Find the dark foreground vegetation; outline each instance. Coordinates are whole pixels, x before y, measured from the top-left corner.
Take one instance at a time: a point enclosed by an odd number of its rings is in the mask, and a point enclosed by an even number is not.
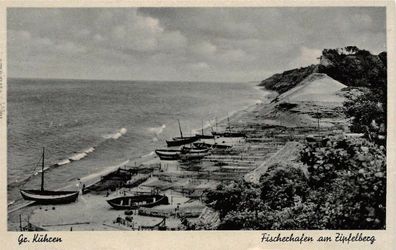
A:
[[[259,184],[253,184],[242,181],[219,185],[216,190],[208,193],[206,203],[219,213],[221,221],[219,229],[227,230],[250,229],[385,229],[386,209],[386,63],[386,52],[374,56],[367,51],[351,46],[343,49],[332,49],[323,51],[321,64],[277,74],[263,81],[262,85],[282,93],[295,86],[308,75],[314,72],[324,73],[346,85],[352,90],[356,90],[359,94],[351,94],[344,106],[345,115],[351,119],[350,131],[365,134],[360,138],[347,138],[336,136],[326,138],[324,144],[307,144],[300,154],[301,165],[272,165],[261,178]]]
[[[278,164],[271,166],[265,174],[261,177],[259,186],[241,181],[218,186],[217,190],[208,194],[207,202],[220,213],[221,222],[219,229],[231,230],[246,229],[382,229],[385,225],[386,168],[385,161],[385,149],[363,139],[348,140],[339,138],[331,138],[325,147],[317,148],[309,145],[301,152],[303,161],[308,167],[308,173],[304,173],[302,169],[291,165],[283,166]]]

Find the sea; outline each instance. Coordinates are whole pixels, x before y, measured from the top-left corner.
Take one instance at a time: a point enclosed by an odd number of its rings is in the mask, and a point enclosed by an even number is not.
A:
[[[7,89],[7,104],[8,116],[7,126],[8,152],[7,163],[8,205],[12,206],[23,201],[19,193],[19,188],[31,188],[38,189],[40,185],[41,157],[43,148],[45,148],[45,188],[55,190],[76,183],[79,179],[126,161],[154,154],[154,149],[166,147],[165,140],[179,135],[178,119],[184,135],[199,133],[202,127],[214,126],[215,121],[228,116],[237,111],[260,102],[266,92],[256,87],[257,83],[227,82],[185,82],[131,81],[44,79],[21,79],[13,78],[8,80]]]

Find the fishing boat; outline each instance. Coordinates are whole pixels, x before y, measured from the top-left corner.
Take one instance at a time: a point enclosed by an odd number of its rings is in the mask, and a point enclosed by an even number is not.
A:
[[[159,149],[155,150],[155,152],[159,157],[162,160],[178,160],[180,156],[180,149]]]
[[[187,150],[183,152],[181,152],[180,156],[180,160],[185,161],[199,160],[203,158],[208,155],[209,155],[209,148],[204,148],[206,149],[193,149]]]
[[[20,192],[23,198],[26,200],[34,201],[38,203],[45,204],[63,204],[73,202],[78,198],[79,191],[52,191],[44,189],[44,176],[45,168],[44,170],[45,160],[45,150],[43,147],[42,158],[41,181],[41,189],[37,190],[31,190],[21,189]]]
[[[217,142],[211,143],[205,142],[199,141],[201,142],[195,142],[193,145],[198,148],[202,149],[206,148],[219,149],[227,149],[232,147],[233,146],[228,144],[222,143],[215,143]]]
[[[180,146],[192,143],[200,139],[195,136],[189,136],[187,137],[175,137],[171,139],[173,140],[166,140],[167,146],[169,147]]]
[[[183,134],[181,128],[180,121],[178,120],[179,129],[180,133],[180,137],[173,137],[172,140],[166,140],[167,146],[170,147],[176,146],[180,146],[192,143],[200,139],[195,136],[183,136]]]
[[[211,132],[213,136],[218,137],[247,137],[245,133],[241,132],[233,132],[229,131],[223,132],[217,132],[213,131]]]
[[[189,147],[184,146],[182,147],[181,147],[180,151],[180,155],[186,154],[189,153],[196,154],[201,153],[205,153],[209,152],[210,149],[209,148],[201,149],[203,148]]]
[[[158,155],[161,160],[176,160],[180,159],[181,156],[189,153],[190,154],[194,154],[207,153],[209,150],[209,148],[201,149],[203,148],[198,148],[183,146],[179,149],[159,149],[155,150],[156,154]]]
[[[202,123],[201,134],[196,134],[195,136],[199,139],[213,139],[214,137],[214,135],[205,135],[204,133],[203,124],[203,120]]]
[[[214,137],[247,137],[246,134],[246,133],[235,131],[231,131],[231,127],[229,119],[229,117],[227,117],[228,122],[228,126],[226,130],[227,131],[222,132],[218,132],[214,131],[211,132]]]
[[[141,194],[143,195],[125,196],[119,197],[108,200],[106,201],[115,209],[121,210],[130,209],[137,209],[140,207],[153,207],[159,205],[167,205],[169,204],[168,197],[164,195],[154,194]]]
[[[199,134],[196,134],[196,137],[199,139],[213,139],[214,137],[214,135]]]

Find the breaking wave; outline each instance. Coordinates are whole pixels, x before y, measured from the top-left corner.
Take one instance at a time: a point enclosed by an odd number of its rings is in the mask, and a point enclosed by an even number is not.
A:
[[[158,138],[161,133],[163,133],[163,132],[166,127],[166,126],[164,123],[162,126],[158,127],[154,127],[148,128],[148,131],[154,135],[155,136],[151,139],[155,142],[159,141],[159,138]]]
[[[73,161],[77,161],[81,160],[85,158],[90,154],[95,151],[96,147],[100,145],[103,141],[101,142],[95,146],[90,147],[82,150],[81,151],[77,151],[65,158],[61,159],[55,163],[44,168],[44,172],[45,172],[53,168],[55,168],[67,165],[73,162]],[[42,171],[43,170],[39,169],[37,170],[33,170],[34,172],[30,175],[20,180],[17,180],[12,182],[8,184],[8,187],[17,187],[23,185],[28,182],[32,178],[42,172]],[[126,128],[121,128],[112,134],[106,135],[102,137],[106,139],[112,139],[116,140],[128,132]]]
[[[145,155],[141,156],[141,158],[146,158],[151,156],[155,154],[155,152],[153,151]]]
[[[108,134],[101,136],[105,139],[112,139],[116,140],[118,139],[122,136],[127,133],[127,129],[126,128],[122,128],[118,130],[111,134]]]
[[[166,126],[164,123],[162,126],[158,127],[147,128],[149,129],[147,130],[151,133],[153,133],[158,136],[159,135],[163,132],[166,127]]]

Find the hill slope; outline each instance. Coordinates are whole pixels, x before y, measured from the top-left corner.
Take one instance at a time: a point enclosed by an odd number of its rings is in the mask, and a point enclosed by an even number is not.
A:
[[[282,94],[277,99],[281,101],[294,102],[304,101],[323,102],[343,102],[344,98],[336,93],[347,85],[345,85],[333,79],[325,74],[317,73],[313,73],[307,77],[302,81],[295,87]]]
[[[319,64],[306,67],[289,70],[279,74],[276,74],[262,81],[259,85],[271,90],[277,91],[280,95],[281,94],[291,89],[308,76],[314,73],[323,73],[347,86],[377,88],[385,88],[387,74],[386,70],[387,58],[387,53],[383,52],[378,55],[374,55],[365,50],[361,50],[354,46],[350,46],[340,49],[324,49]]]

